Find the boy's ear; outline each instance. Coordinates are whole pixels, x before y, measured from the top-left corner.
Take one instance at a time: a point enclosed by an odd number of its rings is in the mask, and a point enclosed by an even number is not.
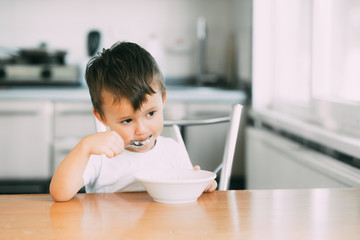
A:
[[[165,104],[166,98],[166,91],[164,91],[163,98],[163,106]]]
[[[93,113],[98,120],[99,121],[104,125],[107,126],[106,121],[103,120],[98,112],[93,108],[92,112],[93,110]]]

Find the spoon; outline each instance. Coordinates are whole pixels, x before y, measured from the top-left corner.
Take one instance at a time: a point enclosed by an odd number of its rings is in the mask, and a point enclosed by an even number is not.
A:
[[[150,142],[152,135],[150,135],[149,138],[143,141],[137,140],[132,140],[130,144],[130,145],[124,147],[125,149],[128,148],[140,148],[150,143]]]

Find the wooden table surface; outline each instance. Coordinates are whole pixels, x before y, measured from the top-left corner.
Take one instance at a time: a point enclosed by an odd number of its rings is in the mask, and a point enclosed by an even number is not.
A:
[[[80,194],[70,201],[66,202],[54,202],[49,195],[43,194],[19,195],[0,195],[0,239],[174,239],[304,239],[347,239],[360,239],[360,189],[314,189],[310,190],[291,190],[217,191],[213,193],[203,194],[196,203],[179,205],[172,205],[153,202],[147,193]]]

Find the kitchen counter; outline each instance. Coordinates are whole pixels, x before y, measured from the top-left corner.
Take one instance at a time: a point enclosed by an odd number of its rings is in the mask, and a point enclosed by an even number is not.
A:
[[[243,91],[237,90],[229,90],[217,88],[205,87],[170,86],[167,89],[167,101],[174,102],[211,103],[228,103],[232,104],[237,103],[244,103],[246,100],[246,95]],[[0,100],[43,100],[66,101],[90,101],[90,97],[87,88],[45,88],[18,88],[0,89]]]
[[[72,200],[66,202],[54,202],[48,194],[26,195],[0,195],[0,225],[1,239],[154,239],[237,239],[315,239],[320,240],[344,239],[351,240],[360,238],[360,218],[359,214],[360,204],[360,189],[345,188],[341,189],[276,190],[260,190],[218,191],[202,194],[197,202],[189,204],[171,205],[154,202],[146,192],[130,193],[77,194]]]
[[[270,126],[276,131],[285,131],[308,141],[320,144],[328,149],[337,151],[352,156],[356,158],[360,158],[360,139],[355,137],[346,135],[341,133],[328,130],[320,126],[300,120],[296,118],[280,112],[271,110],[264,109],[258,110],[250,109],[249,115],[254,121],[255,126],[258,125],[263,125],[265,124]]]

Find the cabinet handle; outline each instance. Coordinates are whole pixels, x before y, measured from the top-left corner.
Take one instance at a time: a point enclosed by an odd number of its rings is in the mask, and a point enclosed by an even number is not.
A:
[[[0,116],[12,116],[29,115],[36,115],[40,113],[39,111],[33,110],[24,110],[18,111],[6,110],[2,110],[4,111],[0,111]]]
[[[57,115],[88,115],[92,114],[92,111],[90,110],[58,110],[57,113]]]

